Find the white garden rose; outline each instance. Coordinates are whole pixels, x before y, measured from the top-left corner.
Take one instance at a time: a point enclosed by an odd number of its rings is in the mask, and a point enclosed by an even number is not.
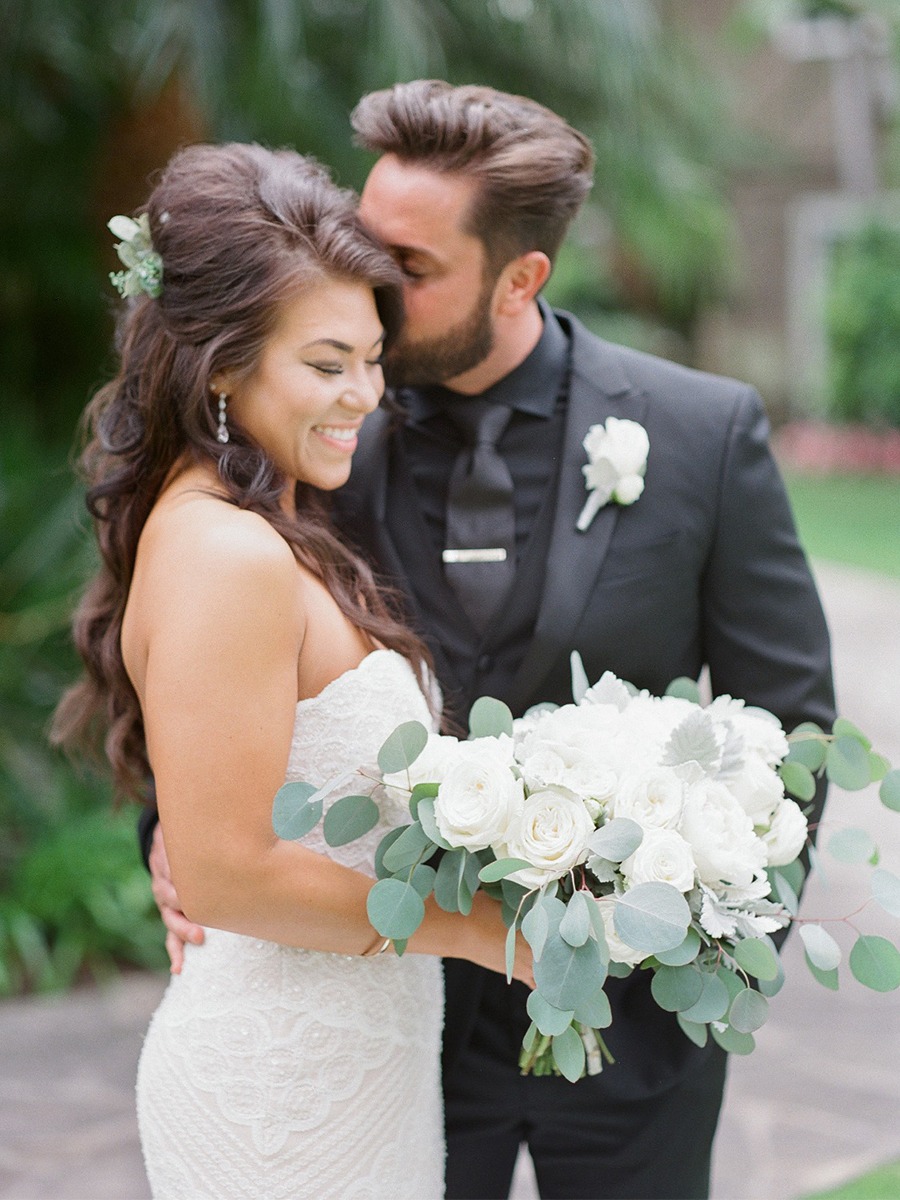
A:
[[[603,426],[594,424],[582,442],[590,460],[583,470],[587,488],[596,490],[603,499],[601,503],[611,499],[623,504],[631,504],[642,494],[650,441],[645,429],[637,422],[609,417]]]
[[[774,812],[768,830],[761,835],[768,852],[768,865],[773,867],[786,865],[794,861],[804,847],[808,833],[808,822],[802,811],[794,801],[786,798],[782,800]]]
[[[724,785],[704,778],[688,787],[679,833],[690,843],[700,880],[711,886],[724,884],[747,885],[767,864],[767,849],[763,842],[756,836],[751,819]]]
[[[506,838],[510,829],[518,820],[524,799],[523,785],[496,747],[490,745],[495,739],[480,739],[473,742],[461,744],[453,762],[446,770],[435,800],[435,820],[442,836],[452,847],[464,847],[469,850],[480,850]]]
[[[511,874],[510,879],[530,888],[537,887],[562,876],[587,857],[587,842],[594,830],[594,822],[580,798],[564,788],[552,787],[532,793],[526,798],[519,815],[506,837],[492,845],[497,858],[512,857],[524,859],[532,865]]]
[[[563,744],[551,745],[545,744],[519,763],[521,773],[529,790],[536,791],[548,786],[561,786],[586,799],[591,798],[604,802],[613,794],[616,784],[616,774],[596,761],[595,757]]]
[[[747,756],[741,771],[737,776],[729,781],[730,790],[750,817],[754,825],[767,825],[774,811],[784,798],[784,788],[782,780],[775,770],[755,753]]]
[[[744,701],[723,694],[715,698],[705,710],[718,721],[728,720],[741,739],[747,752],[761,755],[770,766],[775,766],[783,760],[789,749],[787,738],[779,720],[767,710],[746,705]]]
[[[688,892],[694,887],[696,870],[691,847],[680,834],[671,829],[647,828],[639,848],[621,864],[622,873],[630,886],[648,882],[665,882],[683,892]]]
[[[623,941],[616,932],[614,922],[614,909],[615,901],[613,897],[608,897],[595,900],[597,904],[604,926],[606,939],[611,961],[632,965],[637,965],[649,956],[648,952],[635,949]]]
[[[383,784],[393,798],[408,800],[409,794],[418,783],[440,783],[446,770],[453,758],[459,744],[457,738],[431,733],[425,746],[415,762],[405,771],[385,774],[383,778]]]
[[[657,766],[641,772],[628,774],[621,781],[612,803],[612,814],[616,817],[628,817],[646,829],[655,828],[676,828],[680,820],[683,808],[685,788],[683,780],[672,768]]]

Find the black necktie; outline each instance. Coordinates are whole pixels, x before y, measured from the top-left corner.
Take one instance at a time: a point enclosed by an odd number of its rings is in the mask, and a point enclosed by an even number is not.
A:
[[[513,502],[513,481],[507,464],[497,451],[497,443],[513,413],[507,406],[476,399],[456,401],[445,409],[446,415],[461,431],[466,443],[456,458],[449,483],[446,523],[446,548],[443,553],[446,576],[467,615],[476,629],[483,632],[503,600],[515,574],[515,522]]]

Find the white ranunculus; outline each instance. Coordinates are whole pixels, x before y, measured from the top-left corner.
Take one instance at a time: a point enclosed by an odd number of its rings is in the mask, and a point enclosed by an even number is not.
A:
[[[700,879],[711,886],[726,884],[747,885],[759,871],[764,870],[767,860],[767,851],[763,842],[756,836],[751,819],[724,785],[704,778],[688,787],[679,832],[690,844]]]
[[[793,800],[785,798],[776,808],[771,820],[768,831],[761,835],[768,852],[768,865],[773,867],[786,865],[791,862],[799,855],[805,844],[808,833],[808,822],[798,805]]]
[[[594,830],[594,823],[581,798],[563,788],[549,787],[528,795],[518,817],[505,837],[492,845],[497,857],[515,857],[528,861],[532,865],[515,873],[509,877],[527,887],[538,887],[562,876],[587,857],[587,843]]]
[[[431,733],[426,744],[418,758],[406,771],[384,774],[383,783],[391,796],[403,800],[407,800],[413,787],[420,783],[440,783],[459,745],[457,738]]]
[[[612,499],[623,505],[629,505],[635,502],[643,492],[645,484],[642,476],[637,474],[631,474],[620,477],[612,493]]]
[[[480,850],[506,838],[511,827],[517,823],[524,799],[523,785],[496,747],[489,744],[498,739],[481,739],[460,745],[460,751],[446,770],[435,801],[435,820],[442,836],[452,847],[464,847],[469,850]]]
[[[615,817],[627,817],[634,820],[644,828],[676,828],[681,817],[684,799],[685,785],[673,768],[659,766],[623,777],[612,804],[612,812]]]
[[[784,788],[782,780],[775,770],[754,752],[746,757],[742,770],[734,779],[729,780],[729,788],[744,810],[750,817],[754,825],[767,825],[773,812],[784,798]]]
[[[695,887],[695,864],[690,845],[680,834],[671,829],[650,828],[645,830],[643,839],[637,850],[621,864],[622,873],[631,887],[648,882],[665,882],[685,893]]]
[[[596,900],[601,917],[603,921],[606,938],[611,960],[617,962],[636,966],[649,956],[648,952],[635,949],[624,942],[617,934],[614,924],[614,907],[615,901],[613,896]]]

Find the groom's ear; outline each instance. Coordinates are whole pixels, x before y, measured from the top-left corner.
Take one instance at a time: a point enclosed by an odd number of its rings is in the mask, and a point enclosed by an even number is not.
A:
[[[534,250],[518,256],[506,265],[499,276],[495,290],[495,311],[498,315],[516,317],[527,308],[550,276],[551,264],[547,255],[540,251]]]

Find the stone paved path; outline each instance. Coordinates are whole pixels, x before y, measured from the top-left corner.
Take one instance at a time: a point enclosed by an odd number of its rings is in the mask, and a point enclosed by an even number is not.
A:
[[[835,1184],[877,1164],[900,1158],[900,994],[876,995],[848,979],[837,996],[816,984],[801,962],[799,939],[793,936],[786,950],[788,981],[752,1056],[733,1061],[716,1151],[713,1200],[789,1200]],[[166,981],[137,973],[105,991],[85,990],[66,997],[0,1003],[0,1200],[143,1200],[149,1195],[141,1164],[133,1113],[133,1081],[142,1033]],[[865,727],[883,752],[900,764],[900,582],[824,565],[817,570],[832,631],[841,712]],[[884,865],[900,872],[900,817],[882,808],[873,797],[833,797],[828,822],[861,822],[880,839]],[[857,905],[844,870],[829,869],[828,886],[811,884],[804,901],[804,916],[844,915]],[[525,1160],[513,1189],[515,1200],[530,1200],[537,1195]]]

